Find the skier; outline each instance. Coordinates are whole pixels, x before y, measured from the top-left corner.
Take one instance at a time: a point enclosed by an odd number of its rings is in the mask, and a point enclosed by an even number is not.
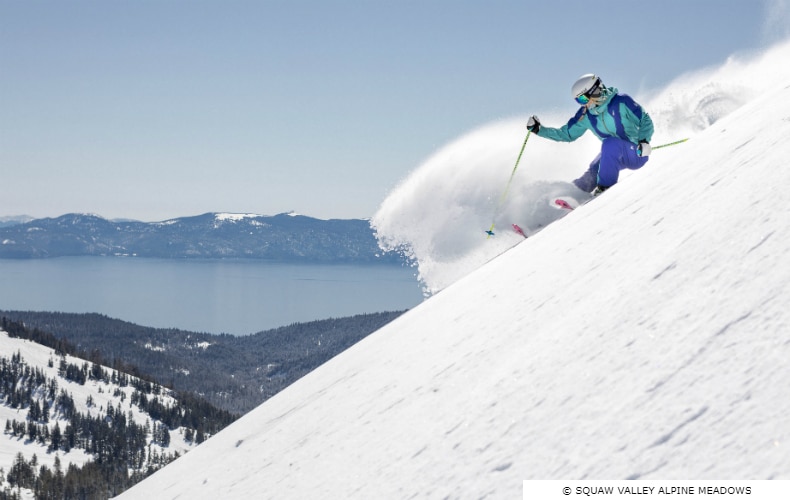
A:
[[[537,116],[530,117],[527,124],[528,130],[542,137],[561,142],[570,142],[580,138],[589,128],[602,142],[601,151],[590,165],[588,170],[579,178],[573,181],[578,188],[595,196],[617,183],[620,170],[627,168],[634,170],[641,168],[647,161],[651,151],[650,142],[654,129],[652,121],[647,112],[628,95],[619,93],[617,88],[605,87],[600,77],[593,74],[586,74],[579,78],[572,87],[572,97],[582,106],[567,123],[560,128],[554,128],[542,126]]]

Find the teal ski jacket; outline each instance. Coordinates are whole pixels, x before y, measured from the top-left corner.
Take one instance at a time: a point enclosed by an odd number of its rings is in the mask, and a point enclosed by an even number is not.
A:
[[[553,140],[563,142],[569,142],[574,141],[580,137],[589,129],[601,140],[611,137],[617,137],[635,144],[643,141],[650,142],[654,131],[654,125],[648,113],[627,94],[619,94],[617,88],[609,87],[603,91],[603,101],[596,106],[588,108],[582,106],[566,125],[560,128],[540,127],[537,135]]]

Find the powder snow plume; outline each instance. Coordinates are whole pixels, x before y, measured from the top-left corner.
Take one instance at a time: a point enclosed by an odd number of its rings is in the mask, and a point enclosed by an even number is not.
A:
[[[574,143],[556,143],[531,135],[504,200],[503,196],[526,135],[526,116],[519,116],[484,125],[462,136],[441,148],[409,174],[385,199],[371,221],[382,250],[400,250],[413,262],[426,294],[438,292],[521,240],[509,227],[516,222],[530,234],[562,216],[563,212],[551,205],[557,196],[584,197],[570,182],[584,171],[599,149],[601,143],[589,133]],[[649,112],[656,126],[652,144],[657,145],[693,136],[765,91],[780,85],[790,77],[790,41],[784,41],[759,54],[730,57],[724,64],[682,75],[663,89],[646,92],[630,92]],[[543,123],[560,127],[576,109],[569,105],[566,115],[539,114]],[[485,232],[494,222],[495,236],[487,239]],[[617,81],[609,81],[602,75],[607,84],[617,86]],[[653,96],[649,100],[640,94]]]

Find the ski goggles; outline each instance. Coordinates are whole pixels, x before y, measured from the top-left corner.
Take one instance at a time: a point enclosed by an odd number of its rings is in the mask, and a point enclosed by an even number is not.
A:
[[[602,84],[600,79],[597,79],[594,83],[591,88],[575,97],[576,102],[582,105],[588,104],[592,98],[601,96],[601,88]]]

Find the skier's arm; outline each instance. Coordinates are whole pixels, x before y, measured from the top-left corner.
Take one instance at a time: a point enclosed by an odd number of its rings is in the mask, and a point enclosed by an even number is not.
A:
[[[643,140],[649,143],[651,141],[654,130],[654,125],[651,118],[647,112],[643,112],[643,114],[639,124],[639,132],[640,142]]]
[[[570,142],[574,141],[580,137],[586,132],[587,128],[581,121],[586,119],[584,113],[584,107],[570,119],[568,123],[560,128],[554,128],[541,125],[537,135],[549,139],[560,142]]]
[[[626,133],[629,138],[636,141],[635,143],[645,142],[649,143],[654,132],[654,126],[652,120],[647,112],[637,103],[629,97],[623,96],[624,98],[620,108],[620,112],[623,119],[623,123],[626,128]]]

